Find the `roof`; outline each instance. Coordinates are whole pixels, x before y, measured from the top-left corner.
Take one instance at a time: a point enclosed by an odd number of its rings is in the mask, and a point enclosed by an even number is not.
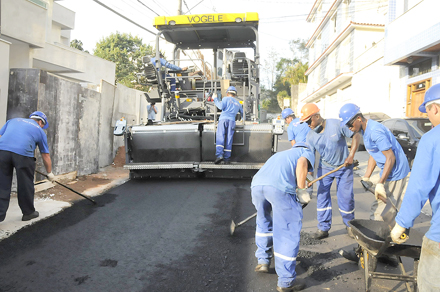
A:
[[[154,21],[154,25],[168,42],[175,44],[177,48],[185,49],[244,48],[248,47],[253,48],[257,40],[258,18],[258,13],[227,13],[225,14],[204,14],[192,15],[162,16],[156,17]]]

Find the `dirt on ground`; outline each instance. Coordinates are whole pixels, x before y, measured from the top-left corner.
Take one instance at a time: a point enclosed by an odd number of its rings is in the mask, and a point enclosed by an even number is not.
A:
[[[98,173],[88,175],[80,176],[71,181],[64,181],[61,183],[80,193],[92,188],[98,187],[107,184],[113,180],[128,178],[129,174],[128,170],[123,169],[123,165],[125,164],[125,147],[123,146],[119,148],[112,164],[100,169]],[[79,200],[83,200],[84,198],[60,185],[55,185],[57,186],[36,193],[35,198],[43,199],[48,198],[55,200],[67,202],[73,202]]]

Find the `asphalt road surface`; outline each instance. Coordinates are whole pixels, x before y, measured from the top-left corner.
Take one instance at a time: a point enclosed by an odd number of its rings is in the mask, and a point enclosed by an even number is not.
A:
[[[233,237],[229,235],[229,226],[232,219],[238,222],[255,212],[250,197],[250,180],[195,179],[130,181],[96,198],[98,205],[94,206],[84,199],[54,217],[38,222],[0,242],[0,291],[276,291],[277,277],[272,265],[269,274],[258,274],[253,271],[256,264],[254,235],[255,231],[255,218],[237,229]],[[316,200],[312,201],[304,210],[303,230],[297,268],[298,277],[305,279],[307,284],[305,291],[364,291],[364,273],[356,264],[339,256],[338,251],[342,248],[349,250],[358,245],[347,235],[337,208],[336,198],[333,190],[333,224],[329,238],[322,241],[311,240],[309,235],[316,230]],[[368,218],[369,207],[374,197],[363,192],[357,177],[355,183],[356,218]],[[373,280],[373,291],[405,291],[404,283],[385,280]],[[378,271],[397,273],[396,269],[379,263]],[[418,220],[419,227],[425,231],[428,225],[426,221]],[[412,263],[405,259],[406,271],[412,273]]]

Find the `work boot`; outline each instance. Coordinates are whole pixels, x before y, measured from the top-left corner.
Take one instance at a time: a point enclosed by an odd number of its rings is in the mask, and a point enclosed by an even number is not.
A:
[[[264,273],[268,273],[269,269],[269,264],[258,264],[255,268],[255,272]]]
[[[220,156],[216,158],[214,162],[214,164],[220,164],[223,160],[223,158],[224,157]]]
[[[277,286],[277,291],[282,292],[298,291],[303,290],[306,286],[305,280],[296,278],[293,284],[289,287],[281,287]]]
[[[226,158],[223,162],[223,164],[228,165],[231,163],[230,160],[226,160]]]
[[[23,215],[22,220],[23,221],[28,221],[35,218],[39,217],[39,213],[38,211],[34,211],[33,213],[27,215]]]
[[[315,239],[319,239],[317,240],[323,239],[328,237],[329,235],[328,231],[323,231],[319,229],[318,230],[316,233],[314,233],[312,237]]]
[[[339,254],[348,260],[352,261],[357,263],[359,260],[359,258],[354,250],[350,251],[346,251],[342,249],[339,252]]]
[[[354,239],[354,236],[352,231],[352,227],[348,226],[346,226],[346,229],[348,236]]]

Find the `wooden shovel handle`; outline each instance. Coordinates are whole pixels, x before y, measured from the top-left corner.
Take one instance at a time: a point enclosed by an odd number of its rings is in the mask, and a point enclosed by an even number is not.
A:
[[[316,182],[333,173],[339,170],[343,167],[344,167],[344,164],[343,164],[339,166],[333,170],[312,181],[308,184],[309,187]]]

